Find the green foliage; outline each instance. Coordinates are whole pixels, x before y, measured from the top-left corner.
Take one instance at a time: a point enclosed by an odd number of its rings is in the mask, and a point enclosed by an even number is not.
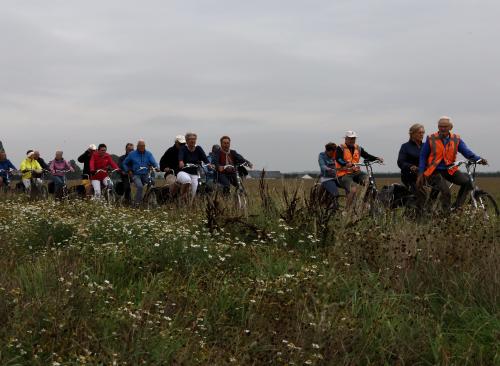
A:
[[[296,207],[290,208],[291,194],[284,200],[283,187],[255,187],[250,190],[249,216],[242,216],[220,204],[219,217],[208,227],[204,201],[189,209],[147,211],[110,207],[99,203],[76,201],[69,204],[49,202],[2,201],[0,213],[0,365],[164,364],[402,364],[494,365],[500,363],[500,251],[498,246],[500,230],[497,219],[486,220],[480,215],[469,212],[417,223],[400,212],[376,218],[354,213],[336,214],[319,228],[320,215],[308,203],[308,190],[299,186]]]

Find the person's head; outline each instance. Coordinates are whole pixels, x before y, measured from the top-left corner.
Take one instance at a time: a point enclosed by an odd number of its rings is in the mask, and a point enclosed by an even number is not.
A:
[[[57,150],[59,151],[56,151],[55,155],[55,159],[58,160],[62,160],[63,158],[63,151]]]
[[[27,156],[27,158],[32,159],[34,159],[34,154],[35,154],[33,150],[28,150],[26,154]]]
[[[348,146],[354,146],[356,142],[357,134],[353,131],[346,131],[345,136],[345,144]]]
[[[425,129],[423,125],[418,123],[414,123],[409,129],[409,135],[411,140],[417,142],[422,142],[425,134]]]
[[[194,148],[196,145],[197,138],[197,134],[196,134],[192,132],[189,132],[185,134],[185,138],[187,146],[191,148]]]
[[[220,145],[222,150],[227,152],[230,148],[231,140],[229,136],[222,136],[220,139]]]
[[[134,149],[134,144],[130,143],[127,143],[125,147],[125,150],[126,154],[127,154],[133,151]]]
[[[98,145],[98,149],[97,150],[99,155],[102,156],[106,153],[107,149],[107,146],[104,144],[102,143]]]
[[[221,148],[221,146],[217,144],[215,144],[212,146],[212,150],[211,150],[213,154],[216,154]]]
[[[0,150],[0,161],[6,160],[7,156],[6,157],[6,152],[4,150]]]
[[[186,144],[186,139],[184,135],[177,135],[175,139],[175,144],[178,149],[181,146]]]
[[[146,145],[144,140],[142,139],[140,139],[137,143],[137,151],[141,152],[139,153],[144,153],[144,152],[146,149]]]
[[[94,144],[90,144],[87,150],[87,151],[92,152],[96,151],[97,149],[96,145]]]
[[[325,145],[325,153],[331,158],[332,158],[337,147],[336,143],[330,142]]]
[[[440,137],[448,137],[449,134],[453,127],[453,125],[450,117],[444,116],[443,116],[439,119],[438,124],[438,128]]]
[[[34,153],[34,159],[39,159],[40,157],[40,152],[37,150],[35,150]]]

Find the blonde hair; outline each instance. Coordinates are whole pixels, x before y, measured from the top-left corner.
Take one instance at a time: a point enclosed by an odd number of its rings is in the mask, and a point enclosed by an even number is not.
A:
[[[409,134],[410,136],[415,133],[421,128],[425,130],[424,126],[422,124],[416,123],[409,128]]]

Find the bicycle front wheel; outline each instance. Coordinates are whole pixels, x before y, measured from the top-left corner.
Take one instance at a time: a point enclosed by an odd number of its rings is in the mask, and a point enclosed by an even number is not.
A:
[[[499,216],[499,211],[498,206],[495,200],[489,193],[485,192],[481,192],[477,194],[476,199],[478,204],[478,208],[480,208],[484,210],[484,214],[486,219]]]
[[[156,193],[154,190],[149,190],[146,195],[144,200],[146,205],[147,209],[154,209],[158,207],[158,201]]]

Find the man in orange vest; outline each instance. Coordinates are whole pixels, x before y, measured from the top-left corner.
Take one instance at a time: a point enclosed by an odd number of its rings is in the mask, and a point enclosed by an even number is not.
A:
[[[426,198],[426,192],[422,189],[425,181],[432,187],[440,191],[443,210],[449,210],[451,202],[451,193],[447,181],[460,186],[460,189],[454,207],[458,209],[465,201],[467,195],[473,188],[467,174],[460,172],[456,166],[452,166],[455,161],[459,151],[466,159],[477,161],[486,165],[487,161],[473,153],[459,136],[451,132],[453,125],[450,117],[444,116],[438,120],[438,132],[428,136],[426,141],[422,148],[419,163],[419,174],[417,181],[419,207],[422,208]]]
[[[366,152],[363,148],[356,144],[357,134],[353,131],[347,131],[345,135],[345,143],[338,145],[335,156],[337,175],[340,186],[346,190],[347,194],[347,202],[349,205],[352,201],[356,192],[356,187],[355,183],[362,185],[366,185],[367,181],[367,174],[358,167],[353,164],[359,163],[361,157],[368,161],[373,161],[378,160],[383,163],[383,158],[374,156]]]

